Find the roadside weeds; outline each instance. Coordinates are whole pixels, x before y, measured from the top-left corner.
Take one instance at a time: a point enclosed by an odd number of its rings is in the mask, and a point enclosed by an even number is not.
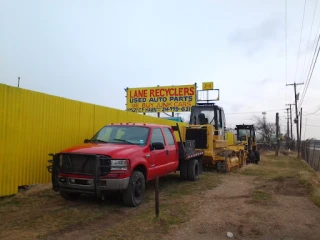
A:
[[[281,192],[282,191],[294,191],[303,195],[303,190],[307,191],[309,197],[313,202],[316,206],[320,207],[320,174],[315,171],[306,163],[302,160],[294,156],[276,156],[269,154],[265,154],[259,164],[260,165],[249,165],[237,171],[238,173],[251,176],[256,176],[262,179],[267,182],[272,181],[278,183],[277,188],[282,188]],[[293,192],[290,194],[294,194]]]

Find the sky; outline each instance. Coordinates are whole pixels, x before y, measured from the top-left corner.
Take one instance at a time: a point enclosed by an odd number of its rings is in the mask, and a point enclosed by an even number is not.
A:
[[[304,0],[289,0],[285,9],[285,0],[241,0],[220,1],[216,0],[137,1],[121,0],[114,1],[100,0],[51,0],[0,0],[0,83],[17,87],[17,79],[20,75],[20,87],[49,94],[120,109],[125,109],[125,88],[194,84],[213,81],[216,88],[220,89],[221,99],[218,104],[224,108],[228,127],[243,123],[252,123],[254,116],[261,116],[265,110],[268,121],[274,122],[276,111],[280,114],[281,131],[286,132],[286,104],[294,102],[293,87],[285,84],[306,81],[320,26],[320,4],[315,0],[307,0],[303,20]],[[320,108],[320,80],[319,63],[317,63],[302,104],[303,114],[313,113]],[[302,139],[314,137],[320,139],[320,110],[315,114],[303,116]],[[297,87],[301,97],[306,84]]]

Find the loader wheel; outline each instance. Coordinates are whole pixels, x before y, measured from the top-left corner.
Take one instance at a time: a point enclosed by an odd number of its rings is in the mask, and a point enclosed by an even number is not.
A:
[[[124,192],[122,196],[123,201],[126,206],[135,207],[139,206],[142,202],[144,196],[145,190],[145,178],[143,173],[139,171],[133,171],[127,188]]]
[[[228,169],[227,161],[226,160],[224,161],[217,161],[217,170],[218,172],[227,173]]]
[[[60,194],[65,200],[70,201],[74,201],[78,199],[80,197],[81,193],[72,193],[61,191],[60,190]]]
[[[256,157],[255,152],[252,152],[248,153],[248,159],[250,164],[255,163],[256,163]]]
[[[180,178],[183,180],[188,180],[188,161],[180,161]]]
[[[255,160],[256,165],[257,164],[259,163],[260,159],[260,152],[256,150],[254,152],[256,162]]]
[[[188,180],[191,181],[195,181],[199,180],[199,174],[200,170],[199,161],[196,159],[191,159],[193,160],[189,160],[188,165]]]

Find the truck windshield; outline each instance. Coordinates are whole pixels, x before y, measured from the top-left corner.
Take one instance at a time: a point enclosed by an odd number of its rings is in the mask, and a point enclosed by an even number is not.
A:
[[[140,145],[145,145],[147,141],[149,133],[149,128],[145,127],[137,126],[125,126],[113,125],[111,126],[106,126],[101,129],[98,133],[96,133],[90,141],[92,142],[107,143],[129,144]]]

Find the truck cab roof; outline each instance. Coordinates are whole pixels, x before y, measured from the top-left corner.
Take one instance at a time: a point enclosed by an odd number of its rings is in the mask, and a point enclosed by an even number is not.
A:
[[[161,124],[151,124],[147,123],[149,124],[143,123],[112,123],[105,126],[138,126],[152,128],[166,127],[170,127],[172,126]]]

